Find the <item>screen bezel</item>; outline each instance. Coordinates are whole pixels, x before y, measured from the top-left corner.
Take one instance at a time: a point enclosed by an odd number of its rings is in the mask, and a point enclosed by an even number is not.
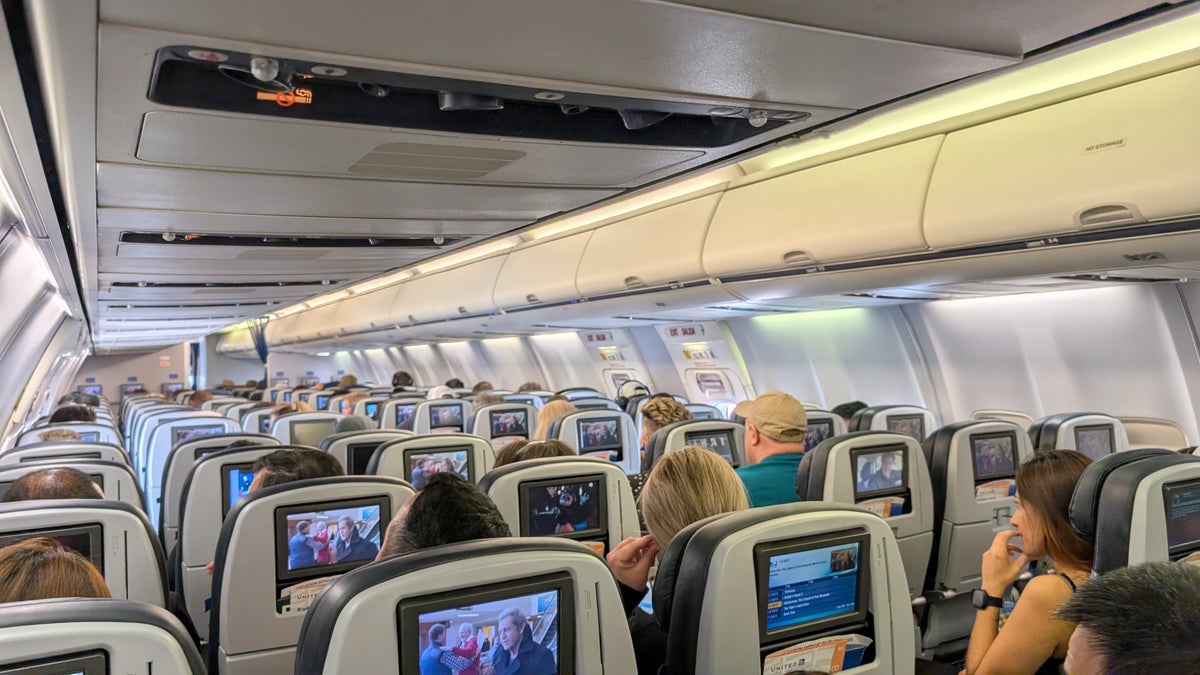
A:
[[[122,397],[130,395],[133,392],[144,389],[144,385],[140,383],[127,383],[119,385],[119,391]]]
[[[529,438],[529,417],[528,410],[522,409],[510,409],[508,410],[502,410],[488,411],[488,426],[491,438]],[[524,422],[525,432],[522,434],[509,433],[498,436],[495,435],[495,425],[497,416],[504,415],[517,414],[518,413],[524,416]]]
[[[411,447],[403,449],[401,455],[402,464],[405,472],[403,479],[408,481],[411,477],[412,469],[411,460],[412,456],[418,454],[434,454],[450,452],[467,452],[467,462],[468,482],[473,484],[477,482],[477,469],[475,461],[475,447],[466,443],[452,446],[422,447]]]
[[[1168,524],[1164,537],[1167,543],[1168,553],[1171,556],[1200,549],[1200,539],[1171,545],[1169,527],[1172,496],[1176,493],[1195,490],[1200,490],[1200,478],[1163,483],[1162,487],[1164,505],[1164,519]]]
[[[164,395],[173,395],[184,389],[184,383],[180,382],[172,382],[170,383],[162,383],[160,386],[160,392]]]
[[[328,408],[330,401],[333,397],[333,395],[323,394],[318,394],[315,398],[315,403],[314,407],[318,410],[325,410]]]
[[[1084,425],[1078,425],[1074,427],[1072,431],[1075,444],[1075,450],[1095,461],[1102,457],[1092,457],[1083,452],[1080,448],[1080,432],[1098,431],[1103,430],[1107,432],[1109,452],[1102,456],[1107,456],[1116,453],[1115,436],[1115,429],[1113,424],[1109,423],[1100,423],[1102,424]]]
[[[413,419],[415,413],[416,403],[409,404],[399,403],[395,406],[394,418],[396,426],[399,427]],[[403,420],[400,419],[401,413],[404,409],[408,411],[408,416]]]
[[[871,538],[867,531],[860,527],[846,532],[830,533],[759,543],[754,546],[753,552],[756,592],[758,603],[758,626],[761,645],[821,631],[835,626],[864,621],[868,613],[870,584]],[[766,619],[769,578],[769,562],[771,557],[854,543],[859,543],[858,560],[858,575],[856,593],[856,606],[853,612],[830,617],[826,617],[768,631],[766,627]]]
[[[252,471],[255,462],[252,461],[248,462],[238,462],[222,464],[220,468],[221,481],[221,488],[222,520],[227,516],[233,505],[231,501],[232,496],[232,492],[230,484],[230,475],[234,470],[247,471]]]
[[[66,526],[43,527],[0,534],[0,549],[32,538],[45,537],[57,540],[57,536],[75,536],[83,534],[88,536],[89,554],[85,555],[80,552],[76,551],[95,566],[101,575],[105,575],[105,565],[107,557],[104,548],[104,525],[99,522],[91,522]],[[98,561],[93,557],[98,552]]]
[[[465,427],[465,411],[464,406],[460,403],[437,403],[428,405],[426,410],[428,417],[430,429],[457,429],[461,432]],[[435,411],[447,408],[454,408],[458,410],[459,424],[445,424],[435,423]]]
[[[364,414],[378,423],[380,405],[380,401],[373,401],[364,403]]]
[[[433,612],[554,591],[558,592],[558,675],[568,675],[575,672],[576,625],[575,620],[575,584],[570,574],[564,571],[550,574],[449,591],[444,591],[402,600],[397,604],[395,612],[398,631],[397,640],[400,672],[419,672],[421,651],[420,616]],[[410,642],[413,647],[405,649]]]
[[[894,495],[900,495],[906,493],[909,488],[909,474],[910,466],[908,446],[904,444],[888,444],[865,447],[854,448],[850,449],[850,460],[854,491],[854,497],[856,501]],[[900,451],[902,460],[902,474],[901,485],[897,487],[863,492],[858,491],[858,479],[859,471],[858,460],[861,456],[886,453]]]
[[[307,444],[311,447],[319,447],[323,440],[336,432],[336,420],[322,419],[309,419],[307,420],[289,420],[289,425],[288,430],[290,442],[299,445],[306,445],[297,440],[297,436],[295,430],[298,425],[306,425],[311,426],[320,424],[328,427],[329,431],[319,440],[315,443]]]
[[[54,655],[0,666],[0,675],[60,675],[64,673],[80,673],[84,675],[105,675],[109,674],[108,661],[108,652],[102,649]]]
[[[1014,478],[1020,465],[1017,434],[1013,431],[1000,431],[968,435],[968,441],[970,452],[972,472],[976,483],[1006,478]],[[975,447],[976,441],[983,441],[1007,437],[1011,442],[1011,455],[1013,470],[1009,472],[979,473]]]
[[[47,460],[80,459],[102,459],[101,452],[84,452],[80,453],[52,454],[54,455],[42,454],[20,458],[19,463],[33,462]]]
[[[807,446],[807,438],[805,452],[808,452],[814,449],[823,441],[834,436],[834,421],[831,419],[808,419],[806,427],[806,432],[815,426],[819,426],[828,430],[821,440],[811,446]]]
[[[371,459],[380,446],[385,441],[377,442],[353,443],[348,443],[346,449],[346,475],[371,475],[366,471]],[[362,466],[362,472],[353,471],[354,463],[355,451],[359,451],[369,447],[371,452],[367,455],[366,461]]]
[[[76,392],[78,393],[98,396],[102,395],[103,385],[99,384],[85,384],[77,386]]]
[[[907,436],[914,439],[919,443],[923,442],[926,434],[925,421],[925,415],[920,413],[906,414],[885,415],[885,429],[890,432]],[[919,422],[919,428],[920,438],[910,436],[906,433],[892,429],[890,425],[893,420],[904,422],[916,420]]]
[[[716,429],[705,431],[685,431],[684,436],[684,441],[685,445],[697,445],[692,440],[698,437],[710,437],[719,434],[725,437],[728,442],[729,453],[729,457],[725,457],[707,446],[697,446],[715,454],[733,465],[737,460],[735,449],[734,429]]]
[[[289,553],[288,540],[287,516],[293,513],[308,511],[325,511],[376,506],[380,507],[380,547],[382,547],[384,531],[392,519],[391,497],[387,495],[374,496],[326,502],[313,502],[276,507],[274,514],[275,558],[276,583],[332,576],[343,573],[373,562],[373,560],[366,560],[315,566],[291,571],[286,568]]]
[[[608,490],[606,476],[602,473],[558,477],[552,478],[520,481],[517,488],[520,513],[519,526],[519,536],[536,536],[530,534],[530,493],[535,489],[590,482],[596,482],[598,494],[598,527],[576,532],[536,535],[590,541],[604,541],[607,547],[609,536],[608,509]]]
[[[82,431],[78,432],[80,436],[80,442],[100,442],[100,431]]]
[[[580,455],[605,452],[616,452],[616,461],[620,461],[623,457],[622,429],[620,423],[620,417],[616,415],[600,417],[593,417],[576,420],[576,434],[579,447],[578,451]],[[583,446],[584,433],[582,428],[583,424],[590,424],[609,421],[616,422],[616,445],[596,446],[585,448]]]
[[[226,431],[224,424],[205,424],[207,425],[184,426],[179,426],[172,428],[172,445],[176,445],[203,437],[218,435]],[[183,431],[201,430],[204,429],[215,430],[211,433],[200,433],[186,439],[179,439],[179,434]]]

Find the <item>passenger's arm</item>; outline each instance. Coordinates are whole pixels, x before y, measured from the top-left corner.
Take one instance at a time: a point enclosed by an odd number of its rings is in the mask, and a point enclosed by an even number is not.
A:
[[[1018,534],[1015,530],[1001,531],[995,537],[991,546],[982,555],[982,588],[989,596],[1002,597],[1005,591],[1019,576],[1027,561],[1023,553],[1010,560],[1010,552],[1016,551],[1008,545],[1010,540]],[[1000,608],[989,607],[977,611],[967,650],[965,669],[966,675],[975,675],[997,638],[999,631],[998,623]]]
[[[650,569],[654,562],[658,547],[652,536],[647,535],[639,538],[628,538],[624,540],[608,554],[607,561],[611,571],[621,587],[621,593],[627,616],[631,614],[646,592]]]
[[[1071,597],[1070,587],[1058,575],[1043,575],[1030,581],[1022,593],[1020,599],[1002,631],[996,635],[974,669],[968,659],[967,675],[1021,675],[1033,673],[1048,659],[1053,656],[1058,646],[1069,640],[1075,625],[1054,619],[1055,611]],[[974,631],[971,640],[976,640]]]

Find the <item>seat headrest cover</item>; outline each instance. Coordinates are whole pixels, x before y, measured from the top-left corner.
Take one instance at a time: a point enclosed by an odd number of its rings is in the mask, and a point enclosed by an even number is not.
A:
[[[1126,465],[1164,454],[1176,454],[1171,451],[1162,449],[1140,449],[1111,454],[1095,461],[1085,469],[1073,493],[1069,509],[1069,515],[1072,525],[1080,535],[1094,541],[1096,533],[1096,525],[1099,507],[1099,499],[1105,482],[1112,472]]]
[[[1084,412],[1073,412],[1069,413],[1060,413],[1048,416],[1037,421],[1030,427],[1029,432],[1034,451],[1052,450],[1056,448],[1059,431],[1063,424],[1077,417],[1101,415],[1108,417],[1104,413]]]
[[[669,631],[675,588],[680,561],[685,550],[693,535],[707,524],[728,516],[730,514],[719,514],[695,522],[680,530],[669,543],[660,558],[652,591],[653,616],[656,622],[665,631]]]
[[[879,431],[856,431],[844,435],[827,438],[816,447],[805,453],[798,468],[795,483],[797,496],[800,501],[806,501],[819,499],[823,496],[829,455],[836,445],[846,440],[856,438],[882,434],[893,434],[893,432]]]

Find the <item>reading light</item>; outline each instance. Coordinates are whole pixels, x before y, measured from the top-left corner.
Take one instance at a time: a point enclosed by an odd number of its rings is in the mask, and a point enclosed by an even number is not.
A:
[[[274,80],[278,77],[280,69],[280,63],[274,59],[262,57],[254,57],[250,63],[250,71],[253,76],[261,82],[269,82]]]

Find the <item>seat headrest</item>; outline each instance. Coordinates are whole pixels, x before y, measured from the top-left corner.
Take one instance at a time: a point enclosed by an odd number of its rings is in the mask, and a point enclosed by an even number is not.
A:
[[[730,514],[719,514],[695,522],[680,530],[669,543],[660,558],[652,591],[652,599],[654,619],[662,629],[669,632],[675,591],[675,587],[682,558],[685,551],[693,536],[703,527]]]
[[[1073,493],[1069,508],[1069,515],[1072,525],[1080,535],[1091,540],[1095,540],[1100,498],[1104,484],[1112,473],[1123,466],[1157,456],[1178,454],[1166,449],[1138,449],[1109,455],[1095,461],[1085,469]]]
[[[795,483],[797,496],[800,501],[805,501],[821,499],[824,491],[829,454],[836,445],[846,440],[856,438],[882,434],[889,434],[893,432],[873,431],[864,430],[852,432],[844,435],[827,438],[811,450],[805,453],[798,468]]]

